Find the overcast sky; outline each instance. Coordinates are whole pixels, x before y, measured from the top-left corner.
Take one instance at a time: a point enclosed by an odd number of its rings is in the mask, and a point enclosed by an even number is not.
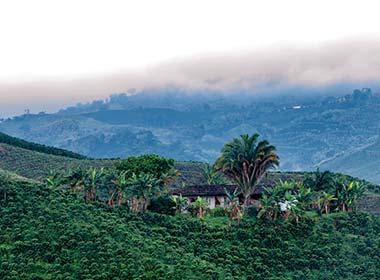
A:
[[[378,40],[380,33],[380,4],[376,1],[323,0],[313,1],[252,1],[193,0],[189,1],[173,0],[147,1],[143,0],[135,1],[36,0],[30,1],[0,0],[0,116],[18,113],[29,106],[33,110],[54,110],[68,104],[125,91],[129,88],[159,87],[174,85],[183,87],[228,90],[238,87],[254,87],[272,80],[306,84],[325,84],[350,80],[360,81],[377,79],[380,73],[380,45]]]

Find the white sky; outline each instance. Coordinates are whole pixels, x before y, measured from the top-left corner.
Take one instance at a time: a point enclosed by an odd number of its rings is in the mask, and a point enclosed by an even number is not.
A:
[[[188,88],[228,90],[235,87],[253,88],[257,84],[279,80],[297,84],[331,84],[335,82],[380,80],[380,1],[358,0],[275,0],[224,1],[220,0],[124,0],[120,1],[112,0],[0,0],[0,117],[22,113],[25,108],[29,108],[34,112],[42,110],[53,111],[68,105],[105,97],[116,92],[124,92],[130,88],[161,87],[172,85]]]
[[[256,49],[285,44],[299,44],[306,45],[350,37],[377,35],[380,30],[380,1],[319,0],[315,1],[302,0],[272,1],[265,0],[251,1],[193,0],[189,1],[173,0],[96,1],[74,0],[45,0],[22,1],[14,0],[0,0],[0,82],[8,82],[17,83],[48,78],[74,78],[96,74],[103,74],[153,66],[157,63],[209,53],[213,54]]]

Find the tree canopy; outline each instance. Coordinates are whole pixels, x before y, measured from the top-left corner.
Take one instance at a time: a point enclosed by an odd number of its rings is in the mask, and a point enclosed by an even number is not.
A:
[[[216,168],[222,172],[237,183],[245,199],[245,203],[247,205],[250,195],[254,192],[255,188],[260,180],[265,174],[269,170],[278,166],[279,164],[279,158],[276,152],[276,148],[266,140],[259,141],[259,134],[248,135],[247,133],[238,138],[235,138],[231,141],[225,144],[221,152],[221,156],[217,159],[215,164]]]
[[[161,178],[165,174],[169,173],[174,167],[174,160],[162,157],[157,155],[152,154],[150,155],[145,155],[128,157],[127,159],[123,160],[117,164],[116,168],[120,171],[127,171],[131,177],[133,173],[137,175],[142,174],[150,174],[157,178]]]

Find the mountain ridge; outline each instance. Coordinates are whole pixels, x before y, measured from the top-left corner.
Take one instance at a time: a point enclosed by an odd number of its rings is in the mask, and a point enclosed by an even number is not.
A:
[[[257,132],[276,146],[281,158],[281,170],[287,171],[314,170],[318,166],[322,169],[330,169],[380,183],[380,169],[362,169],[358,161],[353,159],[345,169],[340,169],[333,162],[348,154],[358,155],[355,151],[373,144],[380,133],[380,125],[376,120],[380,119],[380,95],[366,88],[362,90],[355,90],[352,94],[318,95],[313,96],[293,95],[265,97],[214,95],[185,95],[170,93],[158,95],[150,94],[122,95],[114,95],[107,99],[67,109],[55,114],[23,115],[0,123],[0,131],[28,140],[69,150],[95,158],[124,158],[131,155],[153,153],[183,161],[213,162],[226,142],[240,134]]]

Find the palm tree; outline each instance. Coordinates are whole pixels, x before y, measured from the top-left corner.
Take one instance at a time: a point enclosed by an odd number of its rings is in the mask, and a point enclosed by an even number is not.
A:
[[[169,185],[174,182],[175,182],[176,178],[182,174],[177,170],[173,168],[168,171],[168,172],[161,174],[160,179],[164,185]]]
[[[217,160],[215,165],[217,169],[223,172],[228,177],[235,181],[244,197],[244,205],[247,206],[251,195],[255,190],[258,184],[267,171],[278,166],[279,164],[279,158],[276,152],[276,148],[267,141],[265,140],[258,142],[259,134],[255,134],[251,136],[244,134],[240,138],[236,138],[229,142],[223,147],[221,156]]]
[[[351,182],[349,187],[350,193],[350,199],[348,202],[349,211],[350,210],[354,210],[355,207],[356,209],[357,203],[357,202],[363,195],[366,189],[366,187],[364,183],[357,181],[353,181],[355,182]]]
[[[292,218],[298,223],[299,219],[303,214],[304,210],[308,208],[311,200],[311,191],[309,188],[305,188],[304,185],[298,182],[281,181],[274,186],[275,187],[265,189],[265,193],[260,200],[261,207],[258,214],[258,218],[265,217],[271,220],[276,220],[280,214],[285,220]]]
[[[278,204],[280,208],[280,210],[286,220],[288,220],[290,216],[291,217],[295,218],[296,222],[298,223],[299,218],[302,211],[302,209],[297,198],[297,195],[292,194],[290,191],[286,191],[283,198]]]
[[[306,185],[310,187],[315,191],[320,191],[324,190],[325,191],[330,189],[333,184],[333,174],[329,171],[323,171],[322,173],[318,167],[315,173],[314,171],[311,175],[307,175],[306,179],[304,181]]]
[[[223,176],[214,166],[207,164],[206,164],[203,169],[202,172],[203,176],[207,183],[207,185],[215,185],[226,184],[227,182],[225,178]]]
[[[185,198],[180,194],[179,196],[173,195],[172,197],[171,195],[171,200],[174,204],[176,214],[180,214],[183,210],[185,210],[188,203],[187,199]]]

